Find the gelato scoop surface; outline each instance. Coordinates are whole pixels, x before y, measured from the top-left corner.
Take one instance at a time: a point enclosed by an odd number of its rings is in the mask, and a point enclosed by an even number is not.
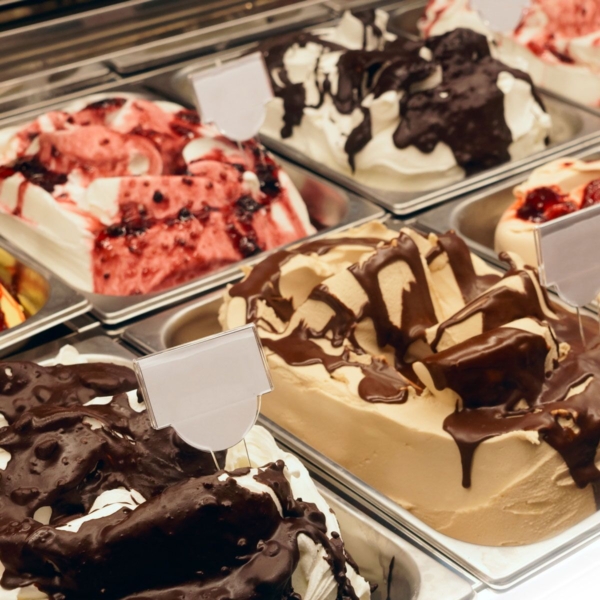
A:
[[[275,391],[263,400],[263,413],[403,506],[435,529],[462,540],[485,545],[512,545],[536,542],[559,532],[596,511],[593,488],[600,476],[595,460],[600,434],[600,415],[597,387],[600,383],[600,345],[581,346],[577,317],[548,301],[534,270],[504,255],[510,269],[501,276],[472,254],[454,232],[426,237],[409,228],[396,232],[374,222],[340,236],[300,246],[268,257],[228,290],[219,316],[225,329],[253,320],[258,326],[274,380]]]
[[[301,597],[322,600],[330,598],[369,599],[369,586],[358,574],[346,554],[336,520],[298,459],[279,450],[269,433],[256,426],[247,437],[256,464],[249,468],[245,453],[236,447],[227,453],[226,471],[216,472],[211,456],[187,446],[172,429],[154,430],[136,390],[137,381],[130,368],[102,363],[87,363],[47,367],[25,362],[3,362],[0,366],[0,411],[4,425],[0,430],[0,561],[3,567],[0,598],[105,599],[197,598],[278,599]]]
[[[596,160],[585,161],[569,158],[563,158],[551,162],[534,170],[526,181],[514,189],[515,200],[502,216],[495,230],[495,247],[498,252],[507,251],[517,253],[527,264],[537,266],[538,262],[536,250],[534,232],[536,225],[553,220],[587,207],[600,203],[600,161]]]
[[[337,27],[311,32],[301,32],[265,41],[260,46],[269,70],[276,98],[268,104],[263,132],[290,145],[315,160],[373,187],[409,191],[438,187],[462,179],[465,174],[528,155],[545,147],[551,121],[527,74],[504,64],[492,57],[485,37],[468,29],[461,29],[421,42],[396,39],[386,33],[387,14],[381,11],[365,11],[354,14],[347,12]]]
[[[80,100],[64,109],[47,113],[25,126],[0,132],[0,225],[5,236],[75,286],[86,291],[112,295],[146,294],[168,288],[255,254],[298,239],[314,232],[304,202],[290,180],[263,148],[251,141],[239,146],[221,135],[214,127],[201,124],[196,113],[175,104],[124,95]]]
[[[419,26],[424,36],[438,35],[460,27],[466,27],[482,33],[495,42],[498,57],[510,64],[521,62],[537,84],[579,102],[598,106],[600,102],[600,6],[596,0],[530,0],[515,31],[495,33],[472,6],[470,0],[430,0]]]

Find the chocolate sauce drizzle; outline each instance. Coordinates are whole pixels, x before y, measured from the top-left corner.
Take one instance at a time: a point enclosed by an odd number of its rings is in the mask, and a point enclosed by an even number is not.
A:
[[[57,173],[49,170],[35,157],[22,157],[6,165],[0,166],[0,180],[11,176],[18,172],[22,174],[25,180],[41,187],[48,192],[52,192],[57,185],[64,185],[67,181],[67,176],[61,173]]]
[[[317,240],[272,255],[257,265],[246,279],[230,288],[229,292],[232,297],[243,297],[246,301],[247,311],[246,318],[273,332],[273,326],[258,316],[259,301],[265,302],[283,322],[289,322],[294,311],[291,300],[282,296],[279,286],[281,268],[296,255],[307,254],[323,255],[340,245],[355,246],[377,251],[361,265],[353,265],[349,270],[365,292],[368,300],[357,316],[350,310],[324,286],[317,286],[308,297],[326,304],[332,309],[333,316],[321,331],[316,331],[303,322],[281,339],[263,338],[263,345],[279,355],[291,366],[323,365],[330,374],[344,366],[353,366],[361,369],[363,376],[358,389],[360,396],[368,402],[401,403],[408,399],[408,391],[411,387],[421,391],[422,386],[405,356],[413,343],[424,340],[426,329],[436,324],[436,317],[421,256],[415,243],[405,232],[388,244],[377,238],[336,238],[328,240]],[[391,322],[378,281],[379,274],[384,268],[407,263],[415,278],[399,300],[402,307],[402,322],[396,325]],[[356,358],[366,353],[355,336],[356,326],[365,319],[370,319],[375,330],[379,347],[392,349],[395,357],[394,364],[389,364],[385,357],[372,357],[368,365]],[[327,338],[334,348],[344,346],[341,355],[329,355],[314,339]],[[473,270],[472,277],[480,280]],[[454,245],[448,243],[450,253]]]
[[[509,147],[513,140],[504,116],[504,95],[497,84],[499,73],[507,72],[530,85],[536,100],[543,109],[543,103],[536,93],[529,75],[492,58],[486,37],[469,29],[459,29],[419,42],[402,39],[384,42],[383,35],[374,24],[374,10],[353,13],[364,25],[363,50],[349,50],[305,32],[288,35],[263,42],[259,47],[265,57],[275,95],[282,98],[284,111],[282,138],[288,138],[301,123],[307,105],[305,84],[291,82],[284,63],[284,54],[294,46],[304,47],[310,42],[321,46],[321,56],[331,52],[340,52],[337,69],[339,79],[335,94],[327,76],[323,81],[316,77],[319,61],[315,68],[315,80],[320,98],[318,108],[329,95],[339,113],[347,115],[358,109],[364,117],[349,134],[344,147],[351,170],[355,170],[356,155],[373,139],[370,109],[362,104],[369,94],[376,98],[389,91],[403,92],[398,108],[399,125],[393,134],[393,143],[401,150],[413,145],[424,153],[431,153],[440,142],[451,147],[458,164],[469,173],[510,161]],[[415,84],[421,83],[440,70],[441,82],[427,89],[419,89]],[[368,27],[380,41],[378,50],[365,50]],[[431,61],[423,57],[424,51],[432,53]]]
[[[364,51],[367,47],[367,33],[369,29],[376,38],[380,40],[383,38],[383,31],[377,26],[375,21],[376,15],[375,9],[362,9],[353,11],[352,14],[361,21],[364,27],[363,32],[363,39],[362,48]]]
[[[577,321],[573,314],[557,306],[553,306],[557,319],[547,319],[559,341],[570,343],[571,348],[568,354],[551,373],[544,374],[540,366],[546,353],[546,348],[533,348],[528,344],[522,345],[522,332],[496,347],[487,365],[488,371],[482,381],[482,388],[479,392],[480,401],[489,401],[489,406],[473,406],[472,402],[477,393],[474,388],[462,391],[469,405],[445,418],[444,429],[454,437],[460,450],[463,467],[463,485],[469,488],[473,456],[476,449],[486,439],[514,431],[535,431],[563,457],[576,484],[581,488],[600,480],[600,473],[595,464],[595,455],[600,439],[600,407],[598,403],[600,388],[598,373],[600,362],[600,344],[597,338],[584,348],[579,337]],[[476,355],[482,351],[482,340],[475,338],[469,341],[470,348],[464,364],[465,371],[476,368]],[[459,357],[461,348],[456,347],[435,356],[448,364]],[[590,319],[585,319],[588,339],[592,339],[596,324]],[[587,384],[583,391],[568,397],[572,388]],[[527,402],[526,408],[516,404],[518,390],[521,399]],[[490,389],[495,386],[496,397],[490,401]],[[493,332],[482,335],[489,338]]]
[[[282,517],[268,494],[252,493],[237,483],[234,477],[249,474],[249,469],[238,470],[222,481],[223,472],[215,473],[211,457],[186,445],[170,427],[156,432],[151,426],[146,412],[134,411],[125,392],[136,389],[136,378],[130,369],[115,365],[91,364],[45,368],[28,362],[5,362],[0,365],[0,410],[9,424],[0,430],[0,447],[12,455],[0,478],[0,562],[6,567],[1,582],[6,589],[33,584],[54,600],[185,598],[191,600],[242,598],[298,600],[290,579],[299,559],[298,536],[302,534],[324,547],[338,587],[337,599],[358,600],[347,576],[347,564],[352,564],[337,533],[328,538],[324,515],[313,505],[294,498],[280,461],[262,468],[254,478],[274,491],[282,508]],[[110,515],[83,523],[77,532],[58,529],[73,519],[87,514],[100,493],[117,488],[136,490],[147,500],[134,510],[123,508]],[[52,508],[49,526],[33,518],[40,507]],[[109,404],[84,405],[98,396],[114,396]]]
[[[308,298],[327,304],[335,314],[320,332],[301,322],[291,331],[263,338],[264,345],[292,366],[322,364],[330,374],[344,365],[361,368],[363,375],[358,391],[361,398],[371,402],[405,402],[412,387],[419,394],[423,388],[412,367],[415,346],[419,343],[420,361],[425,365],[437,390],[451,389],[461,398],[456,410],[445,419],[444,428],[454,439],[461,453],[464,487],[471,486],[471,467],[477,447],[487,439],[515,431],[533,431],[561,455],[578,487],[600,481],[600,472],[594,462],[600,439],[600,339],[594,338],[596,323],[586,318],[588,346],[582,346],[576,316],[551,302],[532,268],[519,269],[505,253],[499,257],[510,264],[505,276],[477,275],[467,246],[452,232],[439,236],[436,246],[423,257],[411,237],[403,232],[390,242],[359,239],[317,241],[272,256],[230,289],[230,294],[247,300],[247,321],[254,320],[272,334],[275,330],[258,317],[258,306],[263,302],[274,310],[284,324],[289,322],[295,310],[290,300],[280,295],[279,280],[281,267],[299,253],[323,255],[342,243],[370,248],[374,253],[349,269],[368,299],[356,315],[328,290],[325,283],[315,287]],[[466,306],[444,322],[438,323],[425,270],[445,254]],[[401,263],[407,265],[415,280],[400,291],[401,323],[392,323],[379,281],[382,269]],[[366,352],[360,345],[355,330],[366,318],[371,320],[380,351],[393,350],[395,364],[391,364],[382,356],[372,356],[369,364],[361,358]],[[482,333],[444,350],[437,351],[446,331],[476,315],[481,317]],[[548,329],[558,357],[547,373],[548,342],[543,337],[509,325],[525,317]],[[342,348],[342,353],[328,353],[316,341],[325,339],[335,348]],[[565,357],[559,353],[561,341],[571,345]],[[425,331],[436,332],[428,345]]]

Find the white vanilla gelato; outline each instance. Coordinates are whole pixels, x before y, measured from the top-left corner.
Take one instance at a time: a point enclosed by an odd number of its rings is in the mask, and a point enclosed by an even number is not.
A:
[[[425,37],[440,35],[460,27],[472,29],[487,36],[489,40],[494,42],[496,56],[508,64],[518,65],[529,73],[536,84],[580,103],[597,106],[600,102],[600,8],[596,0],[531,0],[517,28],[511,32],[493,32],[492,28],[472,6],[470,0],[430,0],[418,26]]]
[[[551,124],[550,118],[538,101],[527,78],[516,77],[508,68],[493,74],[487,71],[487,59],[473,61],[470,73],[459,72],[425,45],[393,39],[386,31],[387,14],[380,10],[353,14],[346,11],[337,27],[268,41],[261,46],[269,68],[276,96],[268,105],[262,132],[289,145],[317,162],[369,186],[382,189],[412,191],[441,187],[464,178],[467,170],[492,166],[511,159],[521,158],[544,148]],[[492,120],[491,116],[467,112],[475,104],[469,96],[469,83],[458,83],[463,79],[481,77],[470,86],[502,92],[504,111],[493,118],[506,123],[510,140],[491,152],[482,140],[467,148],[457,147],[457,137],[440,132],[455,127],[473,129],[469,136],[474,137],[482,119]],[[454,104],[467,123],[459,125],[444,106]],[[488,129],[488,142],[494,138],[495,129]],[[454,42],[454,54],[462,45]],[[480,103],[492,102],[480,96]]]

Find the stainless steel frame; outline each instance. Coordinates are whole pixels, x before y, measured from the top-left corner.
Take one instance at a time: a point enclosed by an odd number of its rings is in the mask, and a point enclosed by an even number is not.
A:
[[[326,20],[333,12],[319,0],[302,0],[289,5],[280,0],[254,0],[250,3],[239,0],[209,0],[200,4],[193,0],[176,0],[167,3],[160,0],[130,0],[120,3],[0,33],[0,47],[12,49],[0,57],[0,111],[23,112],[24,108],[17,105],[16,99],[31,103],[31,98],[50,101],[75,89],[98,84],[103,70],[106,78],[120,78],[116,73],[130,74],[229,47],[236,44]],[[3,103],[2,91],[11,98]],[[32,47],[31,38],[37,39]]]
[[[106,82],[115,81],[120,78],[105,65],[101,64],[90,64],[49,73],[34,74],[14,78],[9,81],[0,81],[0,113],[11,111],[23,111],[25,106],[61,94],[67,94],[76,90]]]
[[[406,541],[393,531],[384,527],[326,487],[319,485],[320,490],[338,518],[346,546],[360,568],[360,573],[371,582],[378,584],[378,589],[373,596],[374,600],[441,600],[468,600],[474,597],[474,589],[469,582]],[[79,350],[81,355],[91,361],[108,362],[129,365],[135,355],[110,338],[93,333],[85,335],[75,334],[67,338],[11,358],[11,360],[29,360],[45,365],[55,364],[56,354],[64,344],[69,343]],[[388,575],[392,559],[395,560],[388,594]]]
[[[69,287],[43,267],[29,258],[7,241],[0,239],[0,249],[10,254],[25,269],[30,273],[30,278],[37,279],[31,283],[32,290],[24,289],[22,294],[27,298],[30,291],[32,296],[40,294],[40,290],[34,289],[38,284],[44,288],[41,293],[42,297],[38,310],[21,324],[0,332],[0,356],[14,350],[25,343],[32,337],[67,321],[88,311],[91,307],[86,299]]]

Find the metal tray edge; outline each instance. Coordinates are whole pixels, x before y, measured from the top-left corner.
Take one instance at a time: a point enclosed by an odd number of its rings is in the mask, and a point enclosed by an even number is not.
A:
[[[523,183],[537,166],[536,166],[487,187],[454,199],[446,204],[434,208],[423,214],[418,215],[410,222],[415,228],[436,233],[452,229],[460,233],[456,226],[455,213],[463,205],[476,202],[488,196]],[[494,265],[504,268],[495,251],[465,236],[461,236],[472,251]],[[563,153],[559,156],[555,156],[552,160],[560,158],[571,158],[583,160],[594,154],[600,153],[600,144],[594,144],[579,148],[572,153]]]
[[[37,313],[33,315],[17,326],[8,329],[0,333],[0,351],[5,352],[26,341],[33,336],[65,322],[70,319],[81,315],[89,311],[91,305],[84,297],[57,277],[34,259],[3,238],[0,238],[0,246],[12,255],[20,262],[42,276],[48,284],[50,292],[46,302]]]

